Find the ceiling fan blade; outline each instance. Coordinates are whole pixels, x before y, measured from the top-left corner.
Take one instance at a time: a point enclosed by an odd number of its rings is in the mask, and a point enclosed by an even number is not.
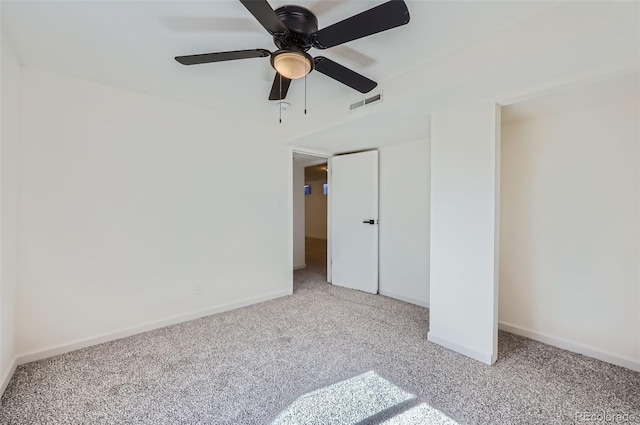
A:
[[[325,49],[384,31],[407,24],[410,19],[409,12],[405,3],[403,0],[392,0],[373,8],[317,31],[313,36],[313,46],[320,49]]]
[[[271,53],[267,50],[263,49],[254,49],[252,50],[245,50],[211,53],[182,56],[175,57],[176,61],[184,65],[191,65],[234,60],[251,58],[264,57],[270,56]]]
[[[288,31],[286,27],[266,0],[239,0],[247,9],[260,23],[269,33],[273,35],[279,33],[287,33]]]
[[[283,76],[278,73],[276,73],[272,86],[271,91],[269,96],[269,100],[282,100],[286,98],[287,94],[291,81],[291,80]]]
[[[315,66],[315,70],[348,86],[362,93],[367,93],[376,87],[377,83],[325,57],[320,57],[314,58]]]

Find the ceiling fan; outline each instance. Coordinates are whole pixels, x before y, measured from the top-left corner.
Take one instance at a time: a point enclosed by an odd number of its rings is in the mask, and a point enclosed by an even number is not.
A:
[[[278,50],[273,53],[264,49],[243,50],[180,56],[174,58],[183,65],[190,65],[270,56],[271,65],[277,71],[268,100],[280,100],[285,99],[292,79],[303,78],[314,69],[321,73],[342,83],[362,93],[367,93],[377,86],[376,82],[323,56],[313,57],[306,52],[311,48],[325,49],[407,24],[411,18],[404,0],[392,0],[319,30],[316,16],[309,10],[301,6],[291,5],[280,7],[274,11],[266,0],[239,0],[271,35]]]

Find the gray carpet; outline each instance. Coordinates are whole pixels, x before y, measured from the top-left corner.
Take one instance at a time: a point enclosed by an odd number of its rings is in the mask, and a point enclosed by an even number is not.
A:
[[[0,424],[370,424],[557,424],[574,423],[579,412],[632,414],[640,422],[640,374],[507,333],[500,333],[498,362],[490,367],[426,341],[428,310],[385,297],[366,294],[322,283],[323,277],[316,267],[295,273],[295,295],[77,351],[19,367],[1,401]]]

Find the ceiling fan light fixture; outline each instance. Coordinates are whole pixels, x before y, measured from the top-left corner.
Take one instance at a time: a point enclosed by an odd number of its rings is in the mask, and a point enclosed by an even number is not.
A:
[[[286,97],[292,80],[301,79],[314,70],[361,93],[367,93],[377,86],[376,82],[326,57],[321,56],[311,57],[307,52],[312,48],[323,50],[389,30],[408,24],[410,20],[409,10],[404,0],[390,0],[318,30],[318,20],[313,12],[304,7],[296,5],[285,5],[274,10],[267,0],[238,0],[269,34],[278,50],[274,52],[264,49],[250,49],[187,55],[174,57],[177,62],[184,65],[193,65],[244,59],[270,57],[270,64],[277,72],[274,78],[268,98],[271,101],[283,101]],[[306,105],[306,80],[305,82],[305,107]]]
[[[289,79],[298,79],[307,75],[313,68],[313,58],[308,54],[304,52],[293,50],[281,50],[274,53],[271,58],[271,63],[274,69],[281,75]]]

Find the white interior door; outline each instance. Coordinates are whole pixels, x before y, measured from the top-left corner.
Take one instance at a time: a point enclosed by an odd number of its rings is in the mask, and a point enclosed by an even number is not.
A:
[[[332,284],[373,293],[378,293],[378,150],[333,157],[331,163],[331,254]]]

